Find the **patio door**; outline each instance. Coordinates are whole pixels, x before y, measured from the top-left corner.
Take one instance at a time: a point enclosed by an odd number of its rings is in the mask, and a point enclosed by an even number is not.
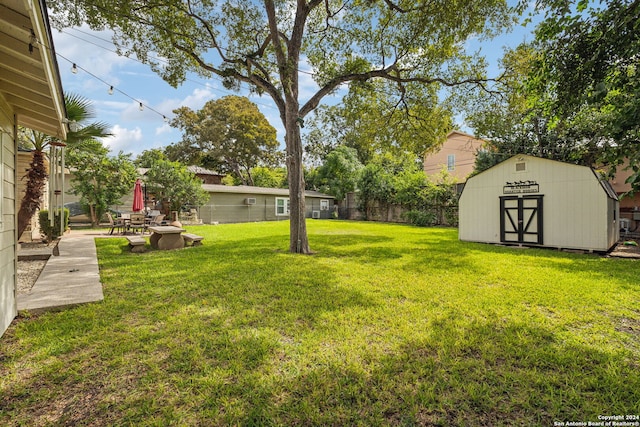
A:
[[[543,245],[543,195],[535,195],[533,196],[506,196],[500,197],[500,242],[509,243],[534,244]]]

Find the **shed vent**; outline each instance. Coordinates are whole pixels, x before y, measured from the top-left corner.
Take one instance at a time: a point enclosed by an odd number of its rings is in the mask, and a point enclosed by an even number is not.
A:
[[[515,167],[516,171],[525,171],[526,169],[526,163],[524,162],[519,162],[515,164]]]
[[[245,200],[245,204],[248,205],[252,205],[256,204],[256,198],[246,198]]]

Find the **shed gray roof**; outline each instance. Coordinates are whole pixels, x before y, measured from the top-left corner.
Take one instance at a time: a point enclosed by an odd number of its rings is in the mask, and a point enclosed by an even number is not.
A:
[[[203,184],[201,188],[210,193],[231,193],[235,194],[260,195],[289,196],[289,189],[271,188],[248,186],[240,185],[242,186],[234,186],[210,184]],[[305,191],[305,196],[307,197],[329,199],[334,199],[333,196],[315,191]]]

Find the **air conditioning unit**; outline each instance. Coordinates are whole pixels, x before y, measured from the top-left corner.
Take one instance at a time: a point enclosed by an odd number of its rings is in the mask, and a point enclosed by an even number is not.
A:
[[[248,205],[252,205],[256,204],[256,198],[246,198],[245,200],[245,204]]]
[[[312,218],[315,219],[319,219],[320,217],[320,211],[315,210],[313,211],[312,212]]]
[[[620,227],[620,231],[624,233],[628,233],[629,232],[630,224],[630,220],[627,218],[620,218],[619,221]]]

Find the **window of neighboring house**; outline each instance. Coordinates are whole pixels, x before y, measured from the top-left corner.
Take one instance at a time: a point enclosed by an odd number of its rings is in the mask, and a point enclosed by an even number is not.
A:
[[[329,210],[329,200],[323,199],[321,200],[320,201],[320,210]]]
[[[290,204],[289,198],[282,198],[276,197],[276,204],[275,202],[276,208],[276,216],[289,216]]]
[[[449,154],[447,158],[447,170],[449,171],[453,171],[455,168],[455,154]]]

